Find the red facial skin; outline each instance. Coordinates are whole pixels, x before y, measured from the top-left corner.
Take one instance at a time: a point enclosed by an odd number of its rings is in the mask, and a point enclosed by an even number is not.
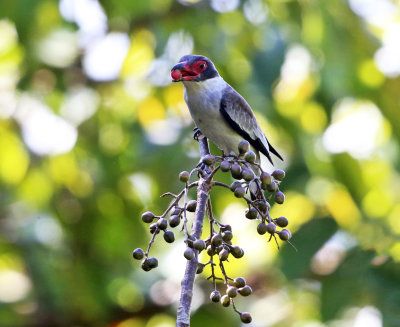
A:
[[[183,81],[191,81],[197,77],[204,71],[205,71],[207,67],[207,63],[203,60],[199,60],[190,65],[186,62],[182,62],[174,66],[171,72],[171,76],[174,82]]]

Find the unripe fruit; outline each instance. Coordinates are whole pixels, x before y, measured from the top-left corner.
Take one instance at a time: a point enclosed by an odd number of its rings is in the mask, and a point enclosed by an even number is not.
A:
[[[199,274],[203,272],[204,268],[204,264],[200,263],[198,263],[197,267],[196,274]]]
[[[206,251],[209,256],[211,256],[215,255],[215,251],[211,245],[209,245],[208,247],[207,245],[207,249]]]
[[[160,218],[157,223],[157,225],[161,230],[165,230],[168,226],[168,221],[164,218]]]
[[[215,162],[215,157],[213,155],[209,154],[205,155],[202,159],[202,162],[208,166],[210,166],[214,164]]]
[[[146,259],[145,260],[151,269],[156,268],[158,265],[158,261],[155,257],[151,257]]]
[[[275,224],[271,222],[272,223],[267,224],[267,231],[268,233],[273,234],[276,230],[276,226]]]
[[[262,183],[265,184],[270,184],[271,182],[271,175],[267,172],[263,172],[260,177]]]
[[[220,292],[216,290],[215,289],[212,293],[211,291],[210,297],[211,301],[215,303],[218,303],[220,301],[221,297]]]
[[[247,285],[239,289],[238,290],[239,294],[241,294],[243,296],[248,296],[252,294],[252,288],[249,286]]]
[[[189,172],[185,171],[183,171],[179,174],[179,178],[181,182],[186,183],[189,179],[190,177]]]
[[[288,241],[291,237],[291,232],[289,230],[285,229],[284,229],[280,231],[279,234],[280,239],[284,241]]]
[[[148,263],[147,259],[144,259],[141,263],[141,267],[145,272],[146,270],[146,272],[151,270],[152,269]]]
[[[243,249],[238,246],[233,246],[231,249],[231,253],[235,258],[239,258],[243,257],[244,253]]]
[[[266,185],[266,187],[267,191],[272,192],[274,192],[278,190],[278,186],[276,182],[274,181],[270,182],[272,183]]]
[[[138,248],[134,250],[132,254],[134,259],[139,260],[143,259],[144,255],[145,255],[144,251],[140,248]]]
[[[182,211],[182,208],[178,207],[175,207],[171,215],[171,216],[176,215],[180,215]]]
[[[254,175],[253,171],[248,168],[243,168],[242,171],[242,176],[244,180],[249,181],[250,181],[254,179]]]
[[[276,223],[279,227],[286,227],[288,224],[289,223],[287,218],[283,216],[280,217],[275,219],[274,219]]]
[[[195,212],[197,205],[197,201],[195,200],[191,200],[187,203],[186,210],[190,212]]]
[[[249,219],[256,219],[258,214],[258,213],[256,209],[252,207],[252,208],[246,210],[245,217]]]
[[[267,231],[267,224],[263,222],[261,222],[257,227],[257,232],[261,235],[265,234]]]
[[[225,261],[227,260],[229,255],[229,251],[228,250],[224,248],[225,249],[222,249],[219,253],[219,257],[220,261]]]
[[[246,153],[250,149],[250,145],[248,141],[244,140],[240,142],[238,146],[239,153],[242,154]]]
[[[237,291],[236,287],[230,286],[229,286],[226,291],[226,294],[231,298],[233,298],[237,296]]]
[[[236,163],[234,163],[231,167],[231,174],[233,178],[237,179],[241,179],[242,177],[242,169],[240,165]]]
[[[174,215],[170,217],[169,222],[170,227],[174,227],[173,228],[178,226],[179,225],[181,220],[180,216],[176,215]]]
[[[259,202],[257,203],[257,207],[258,207],[260,211],[265,212],[266,212],[267,208],[270,209],[271,207],[268,202],[264,201]]]
[[[158,224],[156,223],[154,223],[150,225],[149,228],[150,233],[152,234],[156,233],[157,235],[160,231],[158,227]]]
[[[243,187],[239,187],[235,189],[234,193],[235,197],[240,198],[244,197],[245,193],[245,189]]]
[[[173,232],[171,231],[165,231],[164,236],[164,240],[168,243],[173,243],[175,240],[175,236]]]
[[[241,187],[242,187],[242,184],[240,182],[236,181],[234,182],[230,185],[230,189],[233,193],[234,192],[236,188]]]
[[[216,234],[212,237],[211,242],[211,244],[215,247],[217,247],[221,245],[222,245],[223,241],[221,234]]]
[[[251,322],[252,321],[252,317],[251,317],[250,313],[246,312],[242,312],[241,314],[240,312],[240,318],[242,322],[246,324]]]
[[[221,225],[220,228],[222,232],[225,231],[232,231],[232,229],[231,225],[227,224],[225,225]]]
[[[199,251],[199,252],[205,249],[206,248],[206,244],[204,240],[198,239],[197,240],[193,242],[193,248]]]
[[[222,235],[222,237],[225,242],[230,242],[228,241],[232,240],[233,236],[233,233],[232,232],[227,230],[228,231],[224,231]]]
[[[272,175],[275,179],[280,180],[280,181],[284,179],[285,175],[285,172],[282,170],[279,169],[275,170],[272,174]]]
[[[151,223],[155,217],[153,213],[149,211],[148,211],[144,213],[143,213],[141,217],[142,221],[146,223]]]
[[[256,159],[256,156],[254,152],[252,151],[247,151],[244,156],[244,158],[247,162],[252,163],[254,163]]]
[[[188,247],[193,248],[193,242],[196,240],[194,236],[190,235],[188,235],[188,237],[186,241],[186,242],[188,246]]]
[[[230,304],[230,299],[228,295],[223,295],[221,298],[221,303],[224,307],[228,307]]]
[[[221,162],[220,167],[221,171],[226,172],[228,172],[230,169],[230,165],[229,161],[224,160],[224,161]]]
[[[246,282],[244,278],[242,277],[238,277],[236,278],[235,278],[233,282],[235,286],[235,287],[240,288],[244,287],[246,284]]]
[[[278,204],[283,204],[285,200],[285,196],[283,192],[279,191],[275,193],[274,197],[274,201]]]
[[[187,247],[184,252],[184,257],[188,260],[190,261],[191,260],[195,257],[195,253],[192,248]]]

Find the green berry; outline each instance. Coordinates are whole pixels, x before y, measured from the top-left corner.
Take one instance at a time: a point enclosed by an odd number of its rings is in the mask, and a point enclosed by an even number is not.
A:
[[[262,223],[258,224],[257,228],[257,232],[261,235],[265,234],[267,231],[267,224],[264,222],[260,222]]]
[[[221,303],[224,307],[228,307],[230,304],[230,297],[227,295],[223,295],[221,298],[220,303],[221,301]]]
[[[158,265],[158,261],[155,257],[151,257],[144,260],[148,262],[147,263],[150,267],[152,269],[157,267]]]
[[[292,236],[290,231],[286,229],[284,229],[280,231],[279,234],[280,239],[284,241],[288,241],[291,237]]]
[[[227,242],[231,241],[233,237],[233,233],[232,232],[227,230],[228,231],[224,231],[222,234],[223,241]]]
[[[174,216],[172,215],[177,215],[179,216],[181,214],[182,210],[183,209],[179,207],[175,207],[171,215]]]
[[[271,223],[267,224],[267,232],[271,234],[275,233],[276,229],[276,225],[274,223]]]
[[[221,171],[226,172],[228,172],[230,169],[230,165],[229,161],[224,160],[224,161],[221,162],[220,167]]]
[[[132,255],[134,259],[139,260],[143,259],[144,255],[145,255],[144,251],[140,248],[138,248],[133,251]]]
[[[275,219],[274,220],[279,227],[283,227],[282,228],[287,226],[288,224],[289,223],[287,218],[283,216],[280,217]]]
[[[199,251],[199,252],[205,249],[206,248],[206,244],[204,240],[198,239],[193,242],[193,248]]]
[[[276,181],[272,181],[271,183],[266,185],[266,187],[267,191],[272,192],[274,192],[278,190],[278,183],[277,185]]]
[[[181,182],[186,183],[188,180],[189,182],[190,175],[188,174],[190,173],[186,171],[182,171],[179,175],[179,178]]]
[[[240,318],[242,322],[246,324],[251,322],[252,321],[252,317],[251,317],[250,313],[246,312],[242,312],[241,314],[240,312]]]
[[[210,244],[208,247],[207,245],[207,251],[206,249],[207,254],[211,257],[216,253],[214,249]]]
[[[200,263],[198,263],[197,267],[196,274],[201,274],[203,272],[204,268],[204,264]]]
[[[279,169],[275,170],[272,174],[272,175],[275,179],[280,181],[284,179],[285,175],[285,172],[282,170]]]
[[[180,216],[176,215],[174,215],[170,217],[169,222],[170,227],[175,228],[173,227],[177,227],[180,223],[181,219]]]
[[[236,188],[241,187],[242,187],[242,184],[240,182],[236,181],[234,182],[230,185],[230,188],[233,193],[234,192]]]
[[[257,210],[256,209],[252,207],[252,208],[246,210],[245,215],[246,218],[251,219],[256,219],[258,214]]]
[[[246,284],[246,282],[244,278],[242,277],[239,277],[235,278],[233,282],[235,287],[240,288],[244,287]]]
[[[213,155],[209,154],[205,155],[202,159],[202,162],[208,166],[210,166],[214,164],[215,162],[215,157]]]
[[[256,156],[254,152],[252,151],[247,151],[244,156],[244,158],[247,162],[252,163],[254,163],[256,160]]]
[[[221,295],[219,291],[215,290],[212,293],[211,291],[210,297],[211,301],[215,303],[218,303],[220,301],[221,297]]]
[[[175,236],[173,232],[171,231],[165,231],[164,236],[164,240],[168,243],[173,243],[175,240]]]
[[[220,261],[225,261],[227,260],[229,255],[229,251],[228,250],[224,248],[225,249],[222,249],[219,253],[219,257]]]
[[[149,264],[147,260],[148,259],[144,259],[141,263],[141,267],[145,272],[146,270],[146,272],[151,270],[152,269]]]
[[[243,249],[238,246],[233,246],[231,249],[231,253],[235,258],[239,258],[243,257],[244,253]]]
[[[271,175],[267,172],[263,172],[260,177],[262,183],[265,184],[270,184],[271,182]]]
[[[226,294],[231,298],[233,298],[237,296],[237,291],[236,287],[232,286],[229,286],[226,291]]]
[[[238,290],[239,294],[241,294],[243,296],[248,296],[252,294],[252,288],[249,286],[247,285],[239,289]]]
[[[285,196],[283,192],[279,191],[275,193],[274,197],[274,201],[278,204],[283,204],[285,200]]]
[[[242,169],[240,165],[236,163],[234,163],[231,167],[231,174],[233,178],[238,179],[238,180],[242,178]]]
[[[246,153],[250,149],[250,145],[248,141],[244,140],[240,142],[238,146],[239,153],[242,154]]]
[[[152,212],[148,211],[144,213],[143,213],[141,217],[142,221],[146,223],[151,223],[155,217],[155,216]]]
[[[234,194],[237,198],[241,198],[244,197],[245,193],[245,189],[243,187],[239,187],[235,189]]]
[[[254,179],[254,174],[252,170],[248,168],[243,168],[242,171],[242,176],[245,181],[250,181]]]
[[[168,226],[168,221],[164,218],[160,218],[157,223],[158,228],[162,229],[160,230],[165,230]]]
[[[155,234],[154,233],[158,234],[160,231],[159,227],[158,229],[158,224],[156,223],[154,223],[150,225],[149,228],[151,234]]]
[[[217,247],[221,245],[222,245],[223,241],[223,239],[221,235],[222,234],[216,234],[212,237],[211,242],[212,246]]]
[[[184,252],[184,257],[188,260],[190,261],[191,260],[195,257],[195,252],[189,247],[187,247]]]
[[[195,200],[191,200],[187,203],[186,210],[190,212],[195,212],[197,205],[197,201]]]

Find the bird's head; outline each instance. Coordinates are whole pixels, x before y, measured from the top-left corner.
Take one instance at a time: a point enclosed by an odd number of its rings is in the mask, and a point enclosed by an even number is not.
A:
[[[219,75],[214,65],[211,60],[204,56],[196,55],[187,55],[182,57],[179,61],[171,70],[171,75],[173,82],[185,81],[200,82],[212,78],[219,76]]]

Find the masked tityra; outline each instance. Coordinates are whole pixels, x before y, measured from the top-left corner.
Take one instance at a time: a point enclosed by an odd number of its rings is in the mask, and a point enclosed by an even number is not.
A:
[[[244,98],[231,87],[219,74],[211,60],[206,57],[197,55],[186,55],[180,59],[179,63],[174,66],[171,71],[171,76],[174,82],[182,81],[184,86],[184,98],[187,104],[192,117],[196,125],[204,135],[219,147],[223,151],[224,155],[233,155],[238,154],[238,145],[240,141],[244,139],[248,141],[254,149],[259,159],[259,152],[265,155],[272,164],[270,152],[283,160],[277,151],[271,146],[259,125],[251,108]]]

